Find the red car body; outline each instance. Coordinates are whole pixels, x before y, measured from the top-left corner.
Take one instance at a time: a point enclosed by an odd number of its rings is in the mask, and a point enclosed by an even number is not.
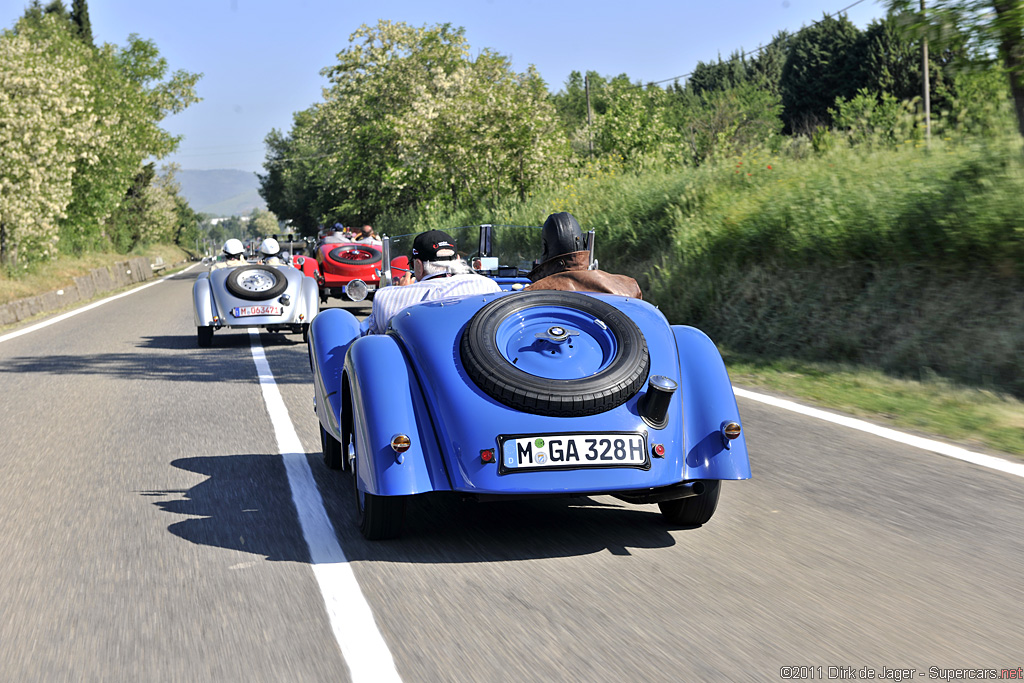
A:
[[[319,265],[316,259],[312,257],[301,255],[292,256],[291,265],[300,270],[307,276],[316,279],[319,285],[318,269]]]
[[[354,281],[361,281],[366,287],[366,298],[371,298],[380,285],[380,277],[379,272],[382,268],[382,249],[380,245],[372,242],[330,242],[326,241],[318,244],[316,248],[316,269],[319,274],[318,280],[321,301],[326,301],[329,297],[360,300],[364,297],[355,295],[347,289]],[[394,277],[400,277],[407,271],[409,266],[407,257],[399,256],[391,260]],[[361,288],[353,287],[354,292],[360,292]]]

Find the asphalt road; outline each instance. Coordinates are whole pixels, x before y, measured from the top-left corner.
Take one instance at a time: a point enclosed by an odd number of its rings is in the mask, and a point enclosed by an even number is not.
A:
[[[666,528],[655,506],[631,506],[611,498],[480,504],[428,497],[415,500],[401,540],[365,542],[352,525],[350,482],[322,465],[307,356],[299,335],[258,335],[343,550],[403,681],[775,681],[790,667],[803,680],[849,678],[873,670],[913,668],[913,679],[931,679],[928,668],[1015,669],[1024,664],[1024,480],[741,399],[754,479],[725,484],[717,515],[701,529]],[[196,348],[190,290],[200,268],[0,345],[0,681],[344,681],[352,679],[328,619],[256,373],[248,332],[218,331],[211,349]]]

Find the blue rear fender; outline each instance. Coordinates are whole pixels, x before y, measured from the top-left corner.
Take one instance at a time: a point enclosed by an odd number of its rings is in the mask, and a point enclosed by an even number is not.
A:
[[[355,437],[355,455],[360,489],[373,494],[384,496],[408,495],[451,488],[421,387],[397,339],[391,335],[370,335],[354,340],[346,354],[343,381],[349,385],[352,427]],[[412,446],[403,454],[400,463],[389,443],[396,434],[404,434],[410,437]]]
[[[712,341],[701,331],[690,326],[672,325],[680,366],[681,387],[684,416],[685,443],[688,445],[683,480],[704,479],[736,480],[751,478],[751,473],[744,434],[732,441],[728,449],[721,433],[722,421],[733,420],[742,424],[731,382],[720,354]]]
[[[344,443],[339,424],[339,417],[342,395],[342,379],[345,356],[350,344],[361,335],[358,321],[348,310],[331,308],[325,310],[314,317],[311,323],[308,338],[308,351],[313,370],[316,412],[321,425],[340,442]]]

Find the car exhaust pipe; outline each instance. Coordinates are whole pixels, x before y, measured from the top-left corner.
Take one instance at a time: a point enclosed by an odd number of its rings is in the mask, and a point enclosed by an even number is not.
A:
[[[641,504],[646,504],[662,502],[703,495],[707,489],[707,485],[701,480],[693,480],[662,488],[634,491],[628,491],[611,494],[615,497],[628,503]]]
[[[668,409],[673,395],[677,389],[677,383],[670,378],[662,375],[651,375],[647,392],[640,398],[637,404],[638,411],[643,420],[653,428],[662,429],[668,425]]]

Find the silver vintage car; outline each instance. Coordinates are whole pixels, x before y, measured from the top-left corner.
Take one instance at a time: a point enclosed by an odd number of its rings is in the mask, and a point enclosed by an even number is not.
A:
[[[319,292],[317,282],[290,265],[247,264],[234,267],[216,268],[200,275],[193,286],[194,311],[198,346],[209,347],[212,343],[214,331],[221,328],[264,328],[270,331],[288,331],[302,334],[304,342],[308,335],[309,324],[319,311]]]

